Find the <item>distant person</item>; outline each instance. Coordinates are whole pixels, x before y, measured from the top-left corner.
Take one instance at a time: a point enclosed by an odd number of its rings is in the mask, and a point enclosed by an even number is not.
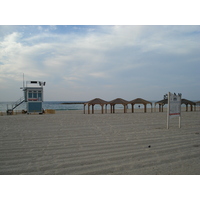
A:
[[[140,110],[140,105],[138,106],[139,108]]]

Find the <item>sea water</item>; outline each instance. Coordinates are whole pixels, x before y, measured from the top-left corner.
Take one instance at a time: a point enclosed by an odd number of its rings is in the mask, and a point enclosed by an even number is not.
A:
[[[43,109],[47,109],[60,110],[83,110],[83,106],[85,105],[81,104],[74,104],[77,102],[66,102],[68,103],[72,103],[70,104],[61,104],[64,102],[58,101],[44,101],[42,104]],[[0,111],[3,112],[7,111],[7,109],[12,109],[12,104],[13,106],[14,102],[0,102]],[[15,110],[26,110],[26,104],[25,102],[23,103],[16,108]]]
[[[83,110],[84,108],[84,102],[81,103],[83,104],[77,104],[77,101],[44,101],[42,105],[44,110],[46,109],[61,110]],[[6,112],[7,110],[8,109],[12,109],[12,105],[16,102],[0,102],[0,112]],[[26,110],[26,103],[24,102],[15,109],[16,110]],[[143,109],[144,107],[144,105],[142,104],[137,104],[133,107],[136,109],[137,108]],[[120,104],[116,104],[115,107],[115,109],[123,109],[124,107],[124,106]],[[94,108],[96,110],[101,110],[101,106],[99,105],[95,105]],[[151,106],[150,104],[147,104],[147,108],[151,108]],[[110,109],[110,105],[108,103],[107,109]],[[131,109],[131,105],[129,104],[128,103],[128,108]],[[156,101],[152,101],[153,104],[152,107],[154,107],[154,102]],[[85,106],[86,110],[88,109],[88,106]],[[64,103],[69,103],[67,104],[62,104]],[[90,108],[91,110],[91,105]]]

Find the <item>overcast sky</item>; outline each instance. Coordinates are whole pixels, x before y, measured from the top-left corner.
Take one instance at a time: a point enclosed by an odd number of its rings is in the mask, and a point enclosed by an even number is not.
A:
[[[26,81],[34,80],[39,81],[46,81],[46,85],[44,88],[44,100],[73,101],[90,100],[97,97],[107,100],[111,100],[119,97],[130,100],[140,97],[149,100],[160,100],[169,91],[171,92],[182,93],[183,97],[192,100],[200,100],[200,26],[127,26],[123,25],[119,26],[63,26],[0,26],[0,101],[14,101],[24,95],[21,90],[23,73]]]

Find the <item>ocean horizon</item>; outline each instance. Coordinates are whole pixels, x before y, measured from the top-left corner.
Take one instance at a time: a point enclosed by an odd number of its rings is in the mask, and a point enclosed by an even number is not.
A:
[[[44,101],[43,103],[43,107],[44,111],[46,109],[61,110],[83,110],[84,108],[83,102],[84,103],[88,101]],[[16,102],[8,101],[6,102],[0,102],[0,112],[6,112],[8,108],[9,109],[12,109],[12,105]],[[15,109],[15,110],[19,111],[22,110],[26,110],[26,103],[24,102]],[[136,103],[135,108],[140,108],[140,109],[144,108],[144,105],[142,104],[137,104]],[[118,109],[123,109],[123,105],[119,104],[116,104],[115,108]],[[99,105],[95,105],[95,110],[100,110],[101,108],[101,106]],[[154,103],[158,101],[159,100],[155,100],[153,101],[149,101],[152,102],[152,106],[154,109]],[[151,105],[149,104],[147,104],[147,108],[151,108]],[[131,106],[129,103],[128,108],[131,108]],[[108,110],[110,108],[109,104],[108,106]],[[182,106],[183,107],[185,107],[184,103]],[[195,102],[199,101],[197,100],[193,101]],[[167,107],[167,105],[163,106],[166,107]],[[86,108],[87,110],[87,105]]]
[[[43,103],[43,107],[44,111],[46,109],[61,110],[82,110],[84,109],[84,105],[83,104],[88,101],[44,101]],[[0,111],[3,112],[7,111],[7,109],[12,109],[12,105],[16,102],[9,101],[7,102],[0,102]],[[15,109],[16,110],[26,110],[26,103],[24,102]],[[115,108],[118,109],[123,109],[123,105],[119,104],[116,104]],[[95,105],[95,110],[100,110],[101,108],[101,106],[99,105]],[[135,108],[139,106],[140,105],[140,108],[143,108],[143,104],[138,104],[135,107]],[[148,105],[147,104],[147,108],[149,108],[152,106]],[[155,101],[151,101],[153,104],[153,106]],[[127,105],[129,106],[130,109],[131,107],[131,105]],[[108,108],[109,110],[109,106],[108,104]],[[79,103],[81,104],[76,104]],[[87,110],[87,105],[86,108]]]
[[[77,104],[77,102],[83,102],[83,103],[86,101],[44,101],[42,105],[44,110],[46,109],[63,110],[82,110],[83,108],[83,104]],[[7,111],[7,109],[12,109],[12,105],[16,102],[9,101],[7,102],[0,102],[0,111],[3,112]],[[13,110],[26,110],[26,102],[24,102],[15,109]],[[64,103],[71,103],[69,104],[62,104]]]

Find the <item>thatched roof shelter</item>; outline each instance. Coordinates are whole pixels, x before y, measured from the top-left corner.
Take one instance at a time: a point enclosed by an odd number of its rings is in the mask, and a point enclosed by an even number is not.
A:
[[[100,104],[100,105],[104,104],[108,104],[108,102],[104,100],[99,98],[95,98],[95,99],[89,101],[84,104],[88,104],[92,105],[96,104]]]
[[[190,105],[191,109],[192,112],[193,110],[193,105],[194,107],[195,112],[196,110],[196,103],[192,101],[190,101],[186,99],[181,99],[181,104],[185,104],[186,106],[186,111],[188,111],[188,105]]]
[[[125,100],[120,98],[117,98],[113,100],[107,103],[109,103],[111,107],[111,113],[115,113],[115,105],[118,104],[122,104],[124,107],[124,113],[128,112],[127,111],[127,106],[129,102]]]
[[[155,109],[157,104],[159,105],[159,112],[163,112],[163,108],[165,104],[168,104],[168,99],[165,99],[155,102]]]
[[[137,98],[133,100],[128,103],[132,105],[132,114],[134,111],[134,105],[137,104],[143,104],[144,106],[144,112],[146,112],[146,105],[149,104],[151,105],[151,113],[152,111],[152,103],[148,101],[141,98]]]
[[[193,111],[193,107],[194,105],[194,110],[196,110],[196,103],[186,99],[181,99],[181,104],[185,104],[186,106],[186,111],[188,111],[188,105],[190,105],[191,109],[191,111]],[[168,99],[165,99],[161,100],[157,102],[155,102],[155,107],[157,103],[159,106],[159,112],[163,112],[163,106],[166,104],[168,104]]]
[[[162,100],[161,100],[157,102],[154,103],[157,104],[163,105],[168,104],[168,99],[164,99]]]
[[[84,115],[85,113],[85,106],[88,105],[88,114],[90,114],[90,107],[92,104],[92,114],[94,114],[94,105],[98,104],[101,105],[102,109],[102,115],[104,111],[103,106],[106,105],[106,107],[105,111],[107,112],[107,106],[108,102],[99,98],[95,98],[95,99],[89,101],[85,103],[84,104]]]
[[[126,106],[129,102],[121,98],[117,98],[107,103],[112,104],[122,104],[122,105],[126,104]]]
[[[192,101],[185,99],[181,99],[181,104],[185,104],[196,105],[196,103]]]

